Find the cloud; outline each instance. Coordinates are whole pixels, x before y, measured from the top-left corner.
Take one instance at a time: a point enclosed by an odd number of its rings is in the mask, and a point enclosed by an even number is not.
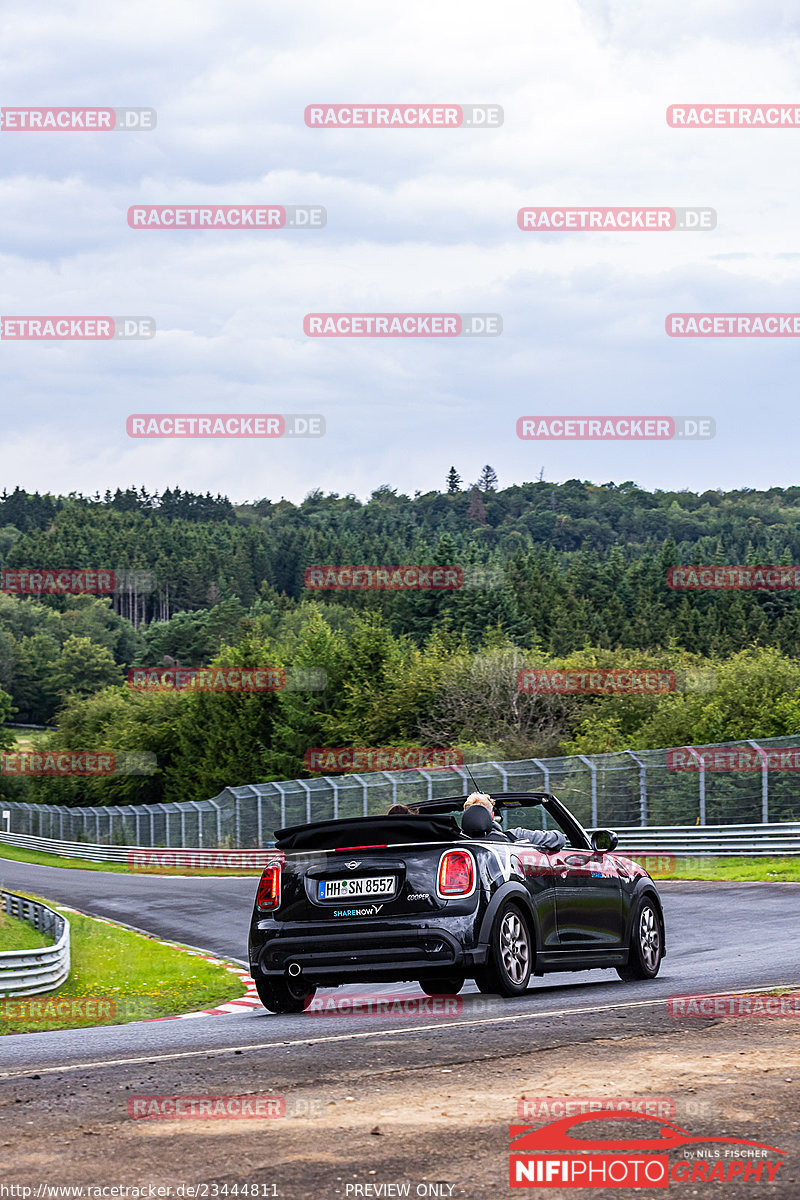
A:
[[[679,341],[665,337],[663,320],[669,311],[788,311],[797,306],[798,256],[793,252],[800,129],[681,131],[666,126],[666,105],[682,101],[795,101],[798,22],[787,4],[699,3],[689,11],[574,0],[543,10],[503,0],[488,10],[474,1],[382,9],[362,1],[263,8],[242,2],[178,3],[102,12],[90,2],[36,9],[12,1],[0,19],[5,104],[155,106],[159,125],[152,133],[0,134],[0,305],[3,314],[150,314],[159,330],[149,343],[0,343],[6,485],[92,492],[134,481],[161,488],[170,482],[244,499],[264,495],[301,498],[313,487],[366,494],[386,480],[409,492],[441,486],[451,461],[470,479],[488,459],[507,483],[534,476],[544,462],[547,477],[633,478],[647,486],[752,486],[791,482],[796,472],[785,433],[793,421],[794,341]],[[521,444],[514,433],[518,415],[540,413],[708,413],[718,421],[713,445]],[[323,412],[329,434],[317,442],[134,442],[125,435],[125,416],[138,412]],[[519,206],[546,205],[711,205],[719,216],[712,233],[520,233],[515,222]],[[505,326],[500,338],[444,340],[306,339],[301,320],[311,311],[500,312]],[[499,103],[506,119],[498,130],[317,130],[302,123],[307,103],[348,101]],[[131,204],[323,204],[329,224],[314,231],[161,231],[128,229],[125,212]]]

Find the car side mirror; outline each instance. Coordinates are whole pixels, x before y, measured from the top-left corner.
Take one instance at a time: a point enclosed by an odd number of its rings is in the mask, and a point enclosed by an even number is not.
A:
[[[594,850],[598,852],[608,852],[612,851],[617,847],[618,841],[618,837],[615,832],[607,829],[600,829],[593,831],[591,837],[591,843]]]

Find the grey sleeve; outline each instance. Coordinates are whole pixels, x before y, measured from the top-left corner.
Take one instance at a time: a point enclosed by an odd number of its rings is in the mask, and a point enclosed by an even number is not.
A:
[[[566,846],[566,837],[562,832],[554,830],[532,830],[520,827],[508,831],[515,840],[532,843],[537,848],[546,852],[554,852],[560,850]]]

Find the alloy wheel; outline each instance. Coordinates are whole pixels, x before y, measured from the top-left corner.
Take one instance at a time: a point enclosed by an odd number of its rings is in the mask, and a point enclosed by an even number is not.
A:
[[[648,970],[654,970],[658,964],[660,952],[660,932],[656,915],[652,907],[648,903],[641,911],[639,923],[639,936],[642,959]]]
[[[530,953],[529,943],[527,931],[520,917],[513,911],[509,911],[503,918],[500,933],[500,949],[502,962],[510,980],[515,984],[519,984],[525,979],[528,968]]]

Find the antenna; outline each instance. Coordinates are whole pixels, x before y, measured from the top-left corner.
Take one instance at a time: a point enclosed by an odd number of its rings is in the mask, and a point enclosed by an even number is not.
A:
[[[469,769],[468,764],[464,763],[464,767],[469,777],[475,791],[479,792],[480,790]]]

